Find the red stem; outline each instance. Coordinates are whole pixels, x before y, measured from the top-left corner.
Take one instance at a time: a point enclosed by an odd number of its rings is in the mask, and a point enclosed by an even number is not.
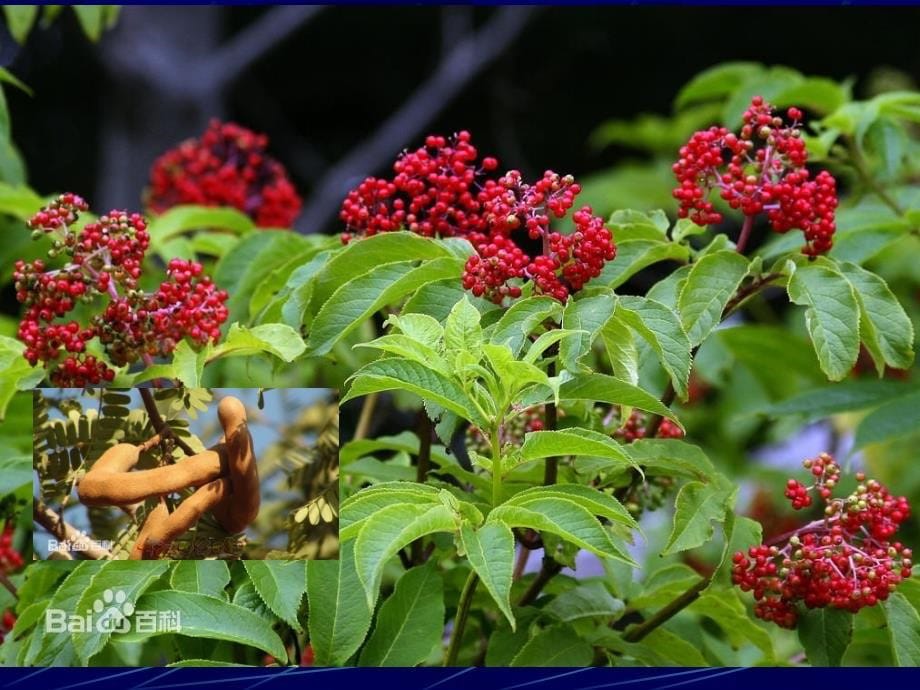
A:
[[[748,241],[750,237],[753,226],[754,216],[746,215],[736,246],[737,252],[743,254]]]

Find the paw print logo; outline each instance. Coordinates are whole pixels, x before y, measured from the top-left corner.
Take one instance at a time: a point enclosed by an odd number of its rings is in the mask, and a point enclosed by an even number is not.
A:
[[[131,625],[129,618],[135,611],[135,607],[127,598],[125,591],[106,589],[101,599],[97,599],[93,604],[92,612],[95,617],[95,626],[98,632],[107,633],[122,633],[130,631]]]

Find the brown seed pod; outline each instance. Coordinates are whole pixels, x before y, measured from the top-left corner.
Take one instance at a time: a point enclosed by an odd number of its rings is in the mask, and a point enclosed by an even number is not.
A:
[[[226,479],[217,479],[202,486],[190,497],[185,500],[165,519],[151,526],[141,547],[142,559],[156,559],[166,552],[174,541],[196,524],[205,512],[212,509],[230,493],[230,482]]]
[[[169,518],[170,514],[165,501],[161,499],[153,510],[147,514],[145,521],[132,548],[130,556],[130,560],[141,560],[143,557],[143,548],[148,536],[151,532],[162,528],[162,524]]]
[[[251,435],[246,422],[247,417],[245,407],[237,398],[229,396],[221,400],[218,410],[218,415],[225,432],[225,445],[228,461],[229,478],[232,488],[230,494],[212,510],[218,522],[228,533],[239,533],[255,520],[260,506],[260,489],[257,464]]]
[[[220,445],[171,465],[148,470],[130,471],[137,461],[138,447],[127,444],[119,444],[106,451],[79,483],[78,492],[81,502],[88,506],[129,505],[153,496],[161,496],[178,491],[184,488],[201,486],[217,478],[226,472],[222,458],[223,449]]]

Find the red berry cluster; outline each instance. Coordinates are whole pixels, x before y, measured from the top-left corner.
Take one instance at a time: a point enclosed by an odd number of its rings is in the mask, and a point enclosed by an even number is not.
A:
[[[0,573],[6,575],[16,571],[22,567],[24,563],[21,556],[12,543],[14,527],[12,522],[7,521],[0,537]],[[5,635],[11,631],[16,622],[16,617],[11,610],[5,610],[0,618],[0,644],[4,639]]]
[[[367,236],[404,229],[429,237],[464,236],[481,227],[481,203],[478,198],[478,187],[485,174],[496,169],[499,161],[489,156],[477,164],[478,152],[471,142],[470,132],[462,131],[450,138],[437,135],[428,136],[423,147],[411,152],[403,152],[393,166],[395,174],[391,179],[369,177],[348,194],[341,207],[340,217],[347,227],[341,241],[348,243],[353,235]]]
[[[290,228],[301,210],[301,200],[280,163],[266,153],[268,137],[235,124],[213,120],[200,139],[188,139],[158,158],[152,167],[148,203],[152,212],[161,213],[176,205],[187,204],[233,207],[249,215],[260,228]]]
[[[7,574],[14,572],[23,566],[23,559],[12,543],[14,528],[12,521],[7,521],[3,531],[0,535],[0,572]]]
[[[688,143],[680,149],[680,157],[672,168],[679,184],[672,193],[680,204],[678,215],[702,226],[722,222],[722,216],[708,199],[712,190],[717,188],[723,200],[749,218],[765,211],[774,231],[784,233],[794,228],[802,229],[806,242],[803,253],[812,257],[826,252],[831,248],[835,229],[836,183],[832,175],[823,170],[812,180],[806,167],[807,153],[801,134],[802,113],[796,108],[789,108],[786,115],[792,124],[786,124],[760,96],[756,96],[743,116],[743,125],[739,134],[717,126],[694,133]]]
[[[648,419],[646,414],[638,410],[634,410],[624,424],[614,432],[614,436],[623,442],[628,444],[645,437]],[[661,419],[655,438],[683,438],[684,432],[669,419]]]
[[[564,302],[572,292],[580,290],[590,279],[598,276],[606,262],[614,259],[616,251],[611,233],[601,218],[595,216],[587,205],[573,214],[574,230],[569,235],[550,230],[551,217],[560,219],[566,216],[581,188],[570,175],[562,176],[549,170],[533,185],[523,182],[520,172],[512,170],[497,180],[487,182],[481,194],[486,225],[483,231],[469,236],[478,253],[468,260],[463,277],[463,286],[478,296],[484,296],[500,304],[506,296],[517,297],[520,293],[518,286],[507,284],[512,279],[526,277],[533,279],[536,291]],[[520,229],[530,240],[542,240],[543,252],[530,261],[512,240],[512,234]]]
[[[137,289],[149,237],[143,216],[116,210],[79,230],[75,225],[80,212],[88,209],[86,201],[71,193],[63,194],[28,221],[36,238],[48,233],[53,239],[49,257],[66,256],[66,265],[50,270],[42,260],[16,262],[13,274],[17,298],[26,308],[17,333],[26,346],[24,356],[33,365],[43,361],[51,371],[50,381],[57,386],[85,386],[113,380],[115,372],[103,358],[87,353],[89,342],[97,337],[111,362],[120,367],[143,358],[148,364],[155,356],[167,356],[185,336],[200,345],[219,338],[219,328],[229,315],[224,304],[228,296],[203,275],[200,263],[171,260],[166,279],[152,295]],[[78,302],[90,303],[100,296],[108,301],[101,314],[94,316],[86,326],[75,320],[55,322],[75,309]]]
[[[831,607],[854,612],[885,600],[900,582],[911,575],[912,552],[900,543],[889,541],[911,512],[906,498],[892,496],[884,485],[857,472],[857,489],[845,497],[832,497],[840,476],[839,467],[828,454],[802,463],[815,477],[814,485],[806,488],[797,482],[788,484],[786,494],[797,508],[809,506],[811,501],[804,501],[802,491],[816,490],[825,503],[824,518],[804,525],[789,535],[782,535],[776,543],[759,545],[734,554],[732,580],[744,591],[752,591],[756,600],[755,615],[788,628],[795,627],[798,617],[797,603],[801,602],[808,608]]]
[[[601,218],[595,217],[587,206],[573,214],[574,230],[568,235],[550,231],[550,217],[563,218],[572,207],[580,188],[570,176],[561,176],[549,170],[534,184],[525,184],[519,171],[510,171],[500,177],[488,176],[499,168],[497,159],[487,156],[478,163],[478,151],[472,144],[469,132],[462,131],[450,138],[431,134],[422,148],[402,154],[394,165],[395,175],[389,179],[368,177],[345,197],[339,216],[347,227],[341,238],[347,244],[355,235],[368,236],[405,229],[429,237],[466,237],[477,251],[466,264],[463,280],[464,287],[497,303],[521,295],[521,287],[511,281],[532,278],[537,292],[550,295],[562,301],[600,272],[605,262],[614,259],[615,249],[611,234]],[[534,258],[528,255],[517,241],[525,236],[542,242],[542,253]]]
[[[541,406],[526,409],[521,413],[510,418],[502,428],[500,441],[501,445],[510,444],[514,446],[520,446],[524,439],[526,433],[544,430],[545,408]],[[471,425],[466,429],[467,444],[474,450],[483,454],[491,453],[490,441],[479,428]],[[561,410],[556,411],[560,417],[566,414]]]

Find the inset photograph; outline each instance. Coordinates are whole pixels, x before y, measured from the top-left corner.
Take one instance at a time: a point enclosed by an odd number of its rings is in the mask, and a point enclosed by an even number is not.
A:
[[[85,389],[37,389],[33,393],[33,489],[34,551],[37,559],[150,560],[328,559],[338,557],[338,395],[333,389],[223,389],[191,388]]]

